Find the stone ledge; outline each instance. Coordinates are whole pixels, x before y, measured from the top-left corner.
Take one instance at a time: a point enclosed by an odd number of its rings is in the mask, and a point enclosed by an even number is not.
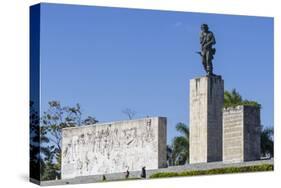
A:
[[[181,172],[189,170],[191,171],[194,170],[207,170],[214,169],[231,167],[235,167],[252,166],[266,164],[274,164],[274,159],[266,159],[268,160],[263,160],[244,162],[235,163],[227,162],[229,163],[223,162],[214,162],[204,163],[190,164],[179,166],[171,166],[167,168],[158,169],[152,170],[147,170],[147,179],[149,179],[149,176],[155,173],[162,172]],[[102,175],[94,175],[92,176],[85,176],[62,180],[42,181],[41,180],[40,185],[45,186],[61,185],[70,184],[92,183],[99,182],[105,182],[103,181],[102,180]],[[106,181],[121,181],[130,180],[141,179],[140,177],[141,171],[133,171],[135,172],[130,172],[130,177],[129,179],[125,179],[125,173],[119,173],[109,174],[105,175],[106,179]]]

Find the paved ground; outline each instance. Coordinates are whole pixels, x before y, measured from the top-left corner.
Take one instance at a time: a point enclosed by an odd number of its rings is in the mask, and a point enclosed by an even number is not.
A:
[[[171,166],[167,168],[158,169],[152,170],[147,170],[147,179],[151,175],[155,173],[162,172],[179,172],[191,170],[205,170],[221,168],[232,167],[252,166],[256,165],[267,164],[272,164],[274,163],[273,159],[269,159],[271,160],[263,160],[247,162],[239,163],[230,163],[216,162],[204,163],[194,164],[190,164],[179,166]],[[47,181],[42,181],[40,185],[45,186],[57,185],[70,184],[78,184],[87,183],[102,182],[103,180],[103,176],[101,175],[94,175],[90,176],[83,176],[70,179],[59,180]],[[109,181],[125,180],[125,173],[115,173],[113,174],[109,174],[105,175],[106,180]],[[132,179],[140,179],[140,177],[141,171],[133,171],[135,172],[130,172],[130,176],[129,180]]]

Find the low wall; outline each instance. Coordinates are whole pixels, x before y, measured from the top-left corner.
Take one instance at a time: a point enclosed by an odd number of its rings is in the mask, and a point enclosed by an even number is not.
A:
[[[166,166],[166,118],[162,117],[151,117],[142,119],[122,121],[103,123],[80,127],[66,128],[62,130],[62,166],[61,171],[62,179],[67,179],[79,176],[101,175],[131,171],[138,171],[145,166],[147,170],[152,169],[157,169]]]

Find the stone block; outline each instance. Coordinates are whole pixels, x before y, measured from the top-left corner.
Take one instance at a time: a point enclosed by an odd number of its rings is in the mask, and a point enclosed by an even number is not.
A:
[[[203,77],[197,78],[190,80],[190,163],[203,163],[222,160],[222,112],[224,96],[224,82],[221,76],[207,76]]]
[[[151,117],[151,118],[103,123],[87,126],[68,128],[64,128],[62,131],[62,168],[61,166],[62,179],[74,178],[80,176],[99,175],[126,172],[126,170],[133,171],[140,171],[143,166],[145,166],[147,170],[153,169],[157,169],[162,167],[166,167],[166,118],[162,117]]]
[[[223,113],[223,162],[239,162],[256,160],[260,160],[260,134],[261,130],[260,119],[260,108],[251,106],[246,106],[240,105],[240,106],[224,108]]]

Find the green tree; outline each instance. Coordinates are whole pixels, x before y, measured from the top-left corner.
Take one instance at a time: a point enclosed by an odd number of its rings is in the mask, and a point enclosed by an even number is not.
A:
[[[48,145],[50,141],[48,137],[46,128],[44,127],[40,127],[40,133],[38,134],[40,137],[40,170],[40,179],[43,180],[42,176],[43,177],[47,177],[43,175],[46,173],[47,165],[46,161],[49,159],[51,154],[52,154],[52,150],[50,148],[54,147],[52,146],[53,147],[48,146]],[[43,179],[45,180],[49,180],[48,177],[47,179]]]
[[[54,160],[53,160],[55,153],[53,150],[54,148],[54,146],[47,146],[44,155],[44,160],[42,161],[41,172],[41,179],[44,180],[52,180],[57,178],[58,176],[59,178],[59,172],[57,168],[56,169],[56,164]]]
[[[176,125],[176,129],[179,133],[180,131],[181,136],[177,136],[173,139],[172,144],[172,155],[171,157],[174,165],[182,165],[188,163],[189,159],[189,130],[188,126],[183,123],[179,123]]]
[[[82,125],[90,125],[98,123],[98,120],[95,120],[97,119],[91,116],[88,116],[87,118],[82,121]]]
[[[57,178],[60,179],[61,159],[61,149],[62,129],[68,127],[80,126],[85,124],[90,125],[88,124],[93,124],[99,122],[93,117],[89,116],[84,120],[82,120],[81,116],[82,115],[79,103],[72,107],[65,106],[61,106],[60,101],[50,101],[48,111],[44,112],[41,118],[41,124],[40,128],[41,142],[40,146],[45,149],[44,153],[42,153],[42,158],[45,160],[41,164],[42,180],[49,180]],[[46,136],[47,140],[41,140]]]
[[[231,92],[227,91],[224,92],[224,107],[232,107],[240,105],[255,106],[261,108],[261,106],[258,102],[254,101],[247,100],[246,98],[244,101],[242,97],[234,88]]]
[[[167,160],[168,166],[169,166],[173,165],[173,161],[172,154],[173,151],[171,146],[170,145],[166,145]]]
[[[262,157],[273,157],[274,155],[274,138],[273,140],[274,131],[273,127],[263,127],[261,133],[261,151]]]
[[[40,127],[40,118],[36,107],[34,107],[35,105],[33,101],[30,101],[30,114],[29,118],[30,122],[30,177],[35,179],[39,181],[41,176],[44,172],[45,166],[44,160],[44,156],[48,155],[49,150],[48,149],[45,145],[41,145],[42,143],[46,143],[50,142],[43,128]]]
[[[32,101],[30,101],[30,112],[29,116],[30,130],[29,128],[30,134],[30,142],[29,140],[30,148],[29,146],[30,152],[29,150],[30,158],[30,177],[39,180],[40,178],[40,134],[40,129],[39,122],[40,118],[39,117],[38,112],[34,106],[34,102]]]
[[[227,91],[224,92],[224,105],[225,107],[234,106],[238,105],[242,103],[242,98],[240,94],[239,94],[234,88],[231,92]]]

